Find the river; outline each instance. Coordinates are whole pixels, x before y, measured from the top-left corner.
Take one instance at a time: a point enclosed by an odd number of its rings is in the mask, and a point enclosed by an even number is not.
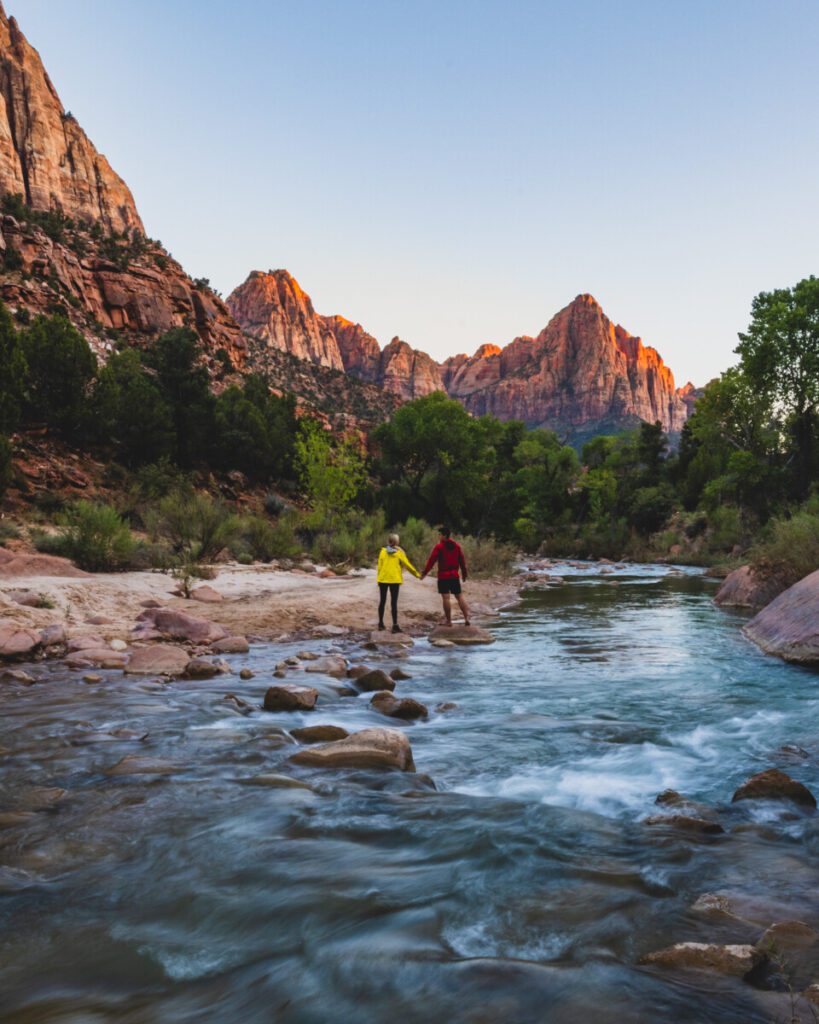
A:
[[[596,569],[566,569],[564,586],[531,590],[491,625],[497,643],[480,649],[436,649],[420,641],[400,664],[413,676],[396,693],[458,706],[419,724],[396,724],[410,733],[418,774],[296,769],[286,728],[328,722],[352,729],[393,723],[368,708],[368,697],[338,697],[333,679],[322,683],[320,708],[312,714],[237,714],[221,699],[228,690],[258,703],[277,660],[306,647],[326,652],[333,642],[258,647],[231,662],[257,674],[245,683],[235,675],[202,682],[145,682],[104,671],[98,684],[42,665],[31,670],[48,677],[37,686],[0,688],[0,808],[14,812],[49,803],[43,787],[67,790],[52,808],[9,820],[0,833],[0,1019],[17,1024],[192,1021],[383,1024],[696,1021],[771,1022],[783,1013],[782,996],[731,977],[679,974],[638,965],[641,955],[678,941],[747,942],[758,937],[761,927],[691,910],[703,892],[727,892],[771,904],[773,914],[819,923],[818,819],[785,805],[729,803],[736,785],[762,767],[779,766],[819,793],[818,675],[762,655],[739,633],[743,618],[712,606],[714,583],[696,572],[632,566],[603,576]],[[667,787],[721,808],[725,835],[699,836],[643,823]],[[172,775],[108,775],[119,758],[133,754],[172,762]],[[350,659],[389,668],[400,662],[336,643]],[[254,778],[271,772],[293,776],[300,788],[253,785]]]

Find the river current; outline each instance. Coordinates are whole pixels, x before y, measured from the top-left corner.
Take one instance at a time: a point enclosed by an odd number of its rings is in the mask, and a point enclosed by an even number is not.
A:
[[[633,567],[603,576],[598,569],[566,569],[562,586],[532,589],[490,625],[497,643],[477,649],[435,649],[420,640],[402,661],[339,642],[262,645],[230,661],[257,674],[244,683],[235,674],[203,682],[139,681],[106,671],[98,683],[40,664],[38,686],[0,686],[0,811],[35,811],[6,817],[0,833],[0,1019],[17,1024],[187,1021],[384,1024],[697,1021],[770,1022],[783,1015],[782,996],[738,979],[641,967],[641,955],[678,941],[754,942],[769,906],[771,920],[793,917],[819,925],[818,819],[781,804],[729,804],[735,787],[761,768],[779,766],[819,793],[818,675],[763,655],[740,635],[744,618],[713,607],[714,582],[693,571]],[[322,694],[313,714],[237,713],[222,698],[230,691],[258,704],[277,661],[305,647],[411,673],[396,694],[458,705],[416,725],[389,721],[368,707],[369,695],[339,697],[337,681],[310,675]],[[291,766],[289,728],[320,722],[356,729],[383,724],[408,730],[418,773],[330,772]],[[717,809],[726,833],[710,837],[647,824],[657,794],[670,787]],[[699,913],[691,906],[705,892],[729,893],[765,906],[753,923]],[[128,754],[170,762],[170,774],[110,775],[111,767]],[[253,784],[273,773],[290,776],[299,786]],[[47,792],[56,787],[67,792],[50,807]]]

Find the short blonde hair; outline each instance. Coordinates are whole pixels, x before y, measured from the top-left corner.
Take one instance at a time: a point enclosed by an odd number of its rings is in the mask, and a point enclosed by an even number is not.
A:
[[[399,534],[393,533],[388,536],[388,541],[391,546],[397,547],[399,543],[400,539]]]

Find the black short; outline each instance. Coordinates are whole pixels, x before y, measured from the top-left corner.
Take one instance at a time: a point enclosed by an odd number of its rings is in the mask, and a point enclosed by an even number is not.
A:
[[[437,584],[439,594],[451,594],[456,596],[461,594],[461,581],[457,578],[448,578],[446,579],[438,579]]]

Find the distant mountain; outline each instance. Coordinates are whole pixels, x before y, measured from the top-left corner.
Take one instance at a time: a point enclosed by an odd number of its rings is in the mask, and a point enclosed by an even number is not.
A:
[[[332,366],[407,400],[442,389],[476,415],[491,413],[502,419],[520,419],[530,425],[550,427],[572,440],[603,431],[618,431],[644,420],[661,422],[668,432],[679,432],[690,410],[687,390],[678,394],[672,373],[657,352],[608,319],[591,295],[581,295],[557,314],[536,337],[519,337],[503,348],[483,344],[473,356],[457,355],[438,365],[431,357],[395,337],[384,349],[362,326],[338,315],[327,317],[316,313],[309,297],[287,271],[254,272],[228,297],[227,304],[242,327],[262,344],[323,365]]]

